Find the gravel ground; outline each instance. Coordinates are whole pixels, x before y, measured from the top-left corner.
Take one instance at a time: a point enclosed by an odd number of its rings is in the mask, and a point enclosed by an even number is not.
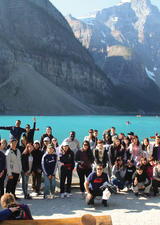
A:
[[[88,213],[94,215],[111,215],[113,225],[160,225],[160,196],[147,198],[143,197],[137,198],[132,192],[130,193],[123,191],[117,194],[112,194],[112,195],[108,202],[108,207],[102,207],[100,199],[96,199],[94,207],[92,206],[87,206],[85,202],[86,201],[81,198],[81,194],[78,188],[73,188],[71,197],[63,199],[59,198],[59,193],[57,192],[55,199],[45,199],[44,201],[43,196],[36,197],[33,192],[32,195],[35,200],[26,200],[22,199],[18,202],[22,202],[28,204],[31,210],[32,214],[35,219],[56,218],[78,217],[84,214]],[[20,187],[17,192],[17,196],[23,198],[23,196]]]

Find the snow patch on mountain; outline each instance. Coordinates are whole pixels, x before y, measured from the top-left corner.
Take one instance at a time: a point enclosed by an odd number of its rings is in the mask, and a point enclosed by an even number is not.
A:
[[[101,43],[105,44],[106,42],[103,40],[101,40]]]
[[[106,35],[102,30],[101,32],[104,38],[106,37]]]
[[[155,80],[155,74],[153,72],[149,71],[147,67],[145,67],[145,70],[149,78],[153,80],[154,82]]]
[[[120,3],[117,4],[118,6],[126,3],[131,3],[131,0],[121,0]]]

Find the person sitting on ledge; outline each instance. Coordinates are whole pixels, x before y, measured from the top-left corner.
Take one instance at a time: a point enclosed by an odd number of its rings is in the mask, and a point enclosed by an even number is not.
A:
[[[2,215],[3,221],[4,219],[13,220],[33,220],[29,207],[25,204],[18,204],[15,199],[14,195],[10,193],[5,193],[1,198],[1,205],[3,209],[8,209],[13,213],[11,213],[7,210],[3,212],[2,210],[3,217]],[[12,208],[18,208],[18,210],[14,209]],[[7,217],[7,218],[4,217],[8,216]]]
[[[18,211],[19,208],[17,207],[12,207],[10,208],[5,209],[1,211],[0,212],[0,221],[9,219],[9,218],[12,214],[13,213],[17,211]]]

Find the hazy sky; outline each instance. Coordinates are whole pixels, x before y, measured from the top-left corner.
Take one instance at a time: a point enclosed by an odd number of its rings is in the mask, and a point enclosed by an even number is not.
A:
[[[94,11],[95,10],[99,10],[115,5],[113,4],[117,4],[122,1],[130,1],[128,0],[50,0],[59,11],[65,16],[69,14],[70,14],[75,17],[80,17],[87,16],[89,13]],[[152,4],[159,6],[159,10],[160,8],[160,0],[151,0]]]

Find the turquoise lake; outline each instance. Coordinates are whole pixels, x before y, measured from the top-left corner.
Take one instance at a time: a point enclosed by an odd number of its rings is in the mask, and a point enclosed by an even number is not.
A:
[[[146,137],[154,136],[155,132],[159,132],[160,128],[160,117],[154,117],[144,116],[140,117],[132,116],[106,116],[100,115],[102,116],[37,116],[36,119],[37,124],[36,127],[41,129],[39,131],[35,131],[35,139],[40,139],[40,137],[45,131],[46,126],[51,126],[53,131],[53,135],[58,139],[59,145],[63,140],[64,138],[68,137],[70,131],[74,130],[76,133],[76,138],[82,143],[84,136],[88,136],[88,131],[90,128],[99,130],[98,138],[102,138],[102,134],[104,130],[109,128],[113,126],[116,127],[116,133],[124,132],[126,134],[131,131],[138,135],[141,141]],[[33,116],[0,116],[0,126],[10,126],[15,125],[15,121],[18,119],[22,120],[21,127],[25,127],[27,123],[31,125],[31,129],[33,125]],[[9,136],[9,131],[0,130],[1,139],[2,137],[8,140]],[[128,126],[126,123],[129,119],[130,123]]]

